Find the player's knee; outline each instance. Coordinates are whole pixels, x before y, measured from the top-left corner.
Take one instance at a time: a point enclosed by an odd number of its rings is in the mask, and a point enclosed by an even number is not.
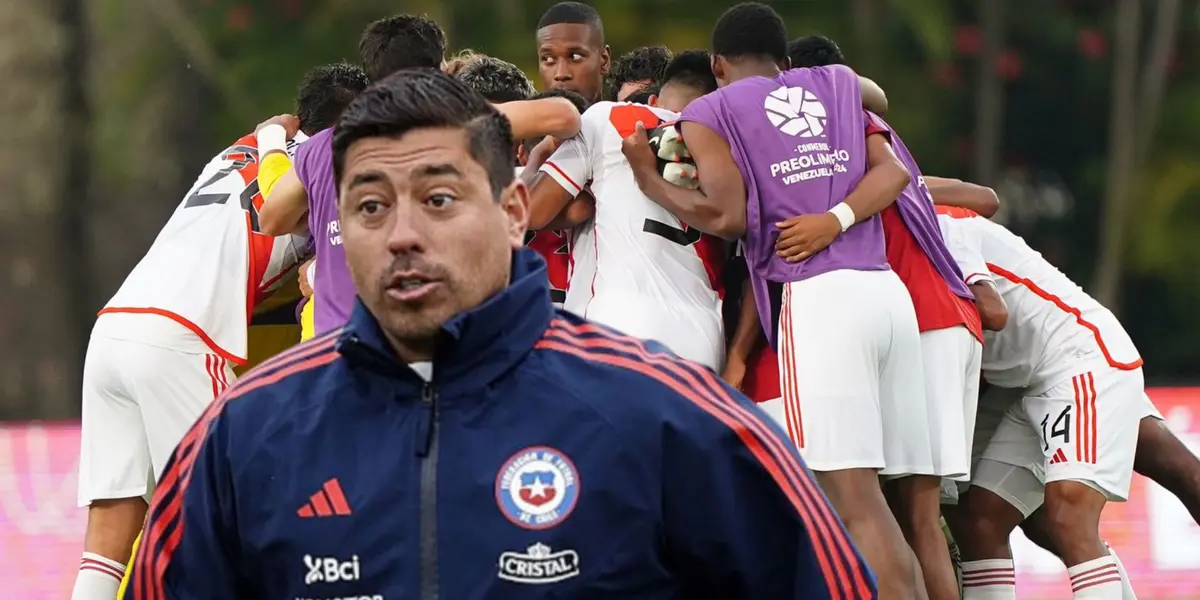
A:
[[[1106,501],[1103,494],[1087,484],[1076,481],[1058,481],[1047,484],[1045,502],[1042,508],[1044,513],[1043,520],[1046,531],[1056,543],[1083,536],[1098,537],[1098,527],[1100,515]]]
[[[955,536],[962,550],[964,560],[979,560],[997,557],[1002,549],[1006,549],[1010,535],[1019,525],[1025,516],[1019,509],[989,490],[973,485],[960,499],[956,521],[957,528],[963,533]]]
[[[1061,552],[1056,545],[1047,530],[1047,526],[1044,520],[1044,509],[1040,508],[1033,514],[1021,523],[1020,527],[1027,538],[1036,545],[1057,556],[1061,556]]]

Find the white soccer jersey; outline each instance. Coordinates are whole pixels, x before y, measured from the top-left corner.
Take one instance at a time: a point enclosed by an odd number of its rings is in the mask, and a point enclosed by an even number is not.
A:
[[[1143,364],[1138,350],[1115,316],[1017,236],[1002,226],[969,211],[939,207],[939,219],[949,249],[971,284],[987,278],[994,282],[1007,305],[1009,316],[1006,327],[1000,332],[986,332],[982,365],[983,373],[988,382],[1001,387],[1028,388],[1027,394],[1034,395],[1093,366],[1107,366],[1122,370],[1134,370]]]
[[[722,354],[720,264],[724,258],[724,242],[688,227],[668,211],[643,196],[621,149],[622,138],[633,133],[639,120],[648,130],[678,118],[677,113],[633,103],[600,102],[591,106],[583,115],[580,135],[563,143],[540,169],[568,191],[578,195],[588,184],[597,204],[593,221],[577,230],[572,252],[573,266],[565,309],[635,335],[661,341],[677,353],[716,367]]]
[[[191,330],[211,351],[238,365],[245,362],[247,354],[247,330],[252,309],[276,289],[289,272],[297,267],[305,252],[305,237],[292,235],[273,237],[258,233],[258,210],[263,201],[257,181],[258,163],[257,139],[253,134],[244,136],[208,163],[151,246],[101,313],[155,314],[166,317]],[[163,339],[162,328],[124,328],[119,338],[172,347],[180,344],[178,337]],[[289,157],[294,156],[295,145],[307,138],[302,133],[286,147]]]

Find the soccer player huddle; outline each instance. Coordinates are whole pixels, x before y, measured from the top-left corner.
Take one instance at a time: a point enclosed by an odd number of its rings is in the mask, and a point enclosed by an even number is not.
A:
[[[527,246],[543,258],[550,298],[562,310],[627,335],[656,342],[756,401],[766,429],[790,440],[824,493],[787,506],[831,505],[836,520],[800,509],[811,541],[775,540],[782,546],[807,548],[813,571],[791,573],[788,597],[1000,600],[1016,598],[1010,537],[1017,528],[1064,561],[1076,599],[1115,600],[1135,597],[1117,555],[1099,536],[1104,504],[1126,500],[1134,468],[1165,486],[1200,517],[1200,462],[1171,434],[1145,393],[1140,354],[1116,318],[1017,236],[989,219],[1000,202],[986,186],[924,175],[898,134],[882,117],[890,108],[882,88],[851,70],[835,43],[820,35],[790,40],[780,15],[761,3],[739,3],[717,20],[709,50],[637,49],[613,61],[598,12],[579,2],[560,2],[535,25],[541,94],[521,70],[501,59],[466,50],[447,59],[445,34],[428,18],[403,15],[371,23],[360,40],[361,65],[337,64],[314,68],[300,85],[295,114],[272,117],[213,158],[95,324],[85,362],[79,500],[89,511],[85,548],[72,600],[112,600],[149,516],[127,598],[203,598],[202,592],[162,585],[167,559],[179,545],[183,526],[178,499],[224,393],[253,354],[252,325],[301,322],[311,349],[359,345],[340,330],[354,314],[364,249],[343,243],[339,191],[389,185],[377,172],[349,173],[337,123],[351,102],[385,102],[389,77],[415,69],[439,70],[487,100],[512,130],[511,168],[527,193]],[[579,558],[534,543],[527,555],[500,557],[500,580],[548,586],[587,577]],[[406,253],[378,286],[394,302],[416,304],[450,285],[450,276]],[[242,394],[333,358],[298,349],[246,376]],[[341,484],[332,478],[295,513],[303,519],[352,514]],[[305,554],[306,583],[360,579],[359,557],[315,558]],[[415,181],[455,174],[452,166],[414,167]],[[356,220],[385,208],[360,190]],[[747,575],[736,590],[775,590]],[[432,362],[408,363],[426,382],[432,379]],[[534,471],[525,499],[546,497]],[[432,183],[429,206],[454,201]],[[400,231],[377,254],[411,244]],[[207,552],[231,552],[230,541],[215,536]],[[703,386],[681,370],[682,386]],[[175,580],[197,582],[208,574],[192,573]],[[507,597],[494,589],[471,597]]]

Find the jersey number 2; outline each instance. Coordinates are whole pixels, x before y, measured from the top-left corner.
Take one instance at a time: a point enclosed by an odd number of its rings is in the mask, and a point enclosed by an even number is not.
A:
[[[221,157],[226,160],[233,159],[231,163],[220,170],[197,187],[193,193],[186,198],[185,207],[195,207],[216,204],[225,204],[233,195],[225,193],[206,193],[206,189],[210,186],[221,181],[232,173],[237,172],[257,163],[257,150],[248,146],[236,146],[229,148]],[[250,214],[252,232],[259,232],[258,213],[254,200],[260,191],[258,182],[256,177],[247,184],[238,197],[241,208]]]

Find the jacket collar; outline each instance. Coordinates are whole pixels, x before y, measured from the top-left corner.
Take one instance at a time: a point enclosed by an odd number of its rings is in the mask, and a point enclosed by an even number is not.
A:
[[[554,313],[550,298],[545,262],[534,251],[523,249],[513,253],[510,286],[477,307],[454,317],[443,325],[433,364],[433,383],[445,396],[486,386],[514,367],[544,334]],[[357,298],[346,328],[339,338],[338,349],[352,365],[365,367],[396,379],[403,386],[414,386],[412,391],[417,392],[425,383],[410,369],[398,360],[383,334],[378,322]]]

